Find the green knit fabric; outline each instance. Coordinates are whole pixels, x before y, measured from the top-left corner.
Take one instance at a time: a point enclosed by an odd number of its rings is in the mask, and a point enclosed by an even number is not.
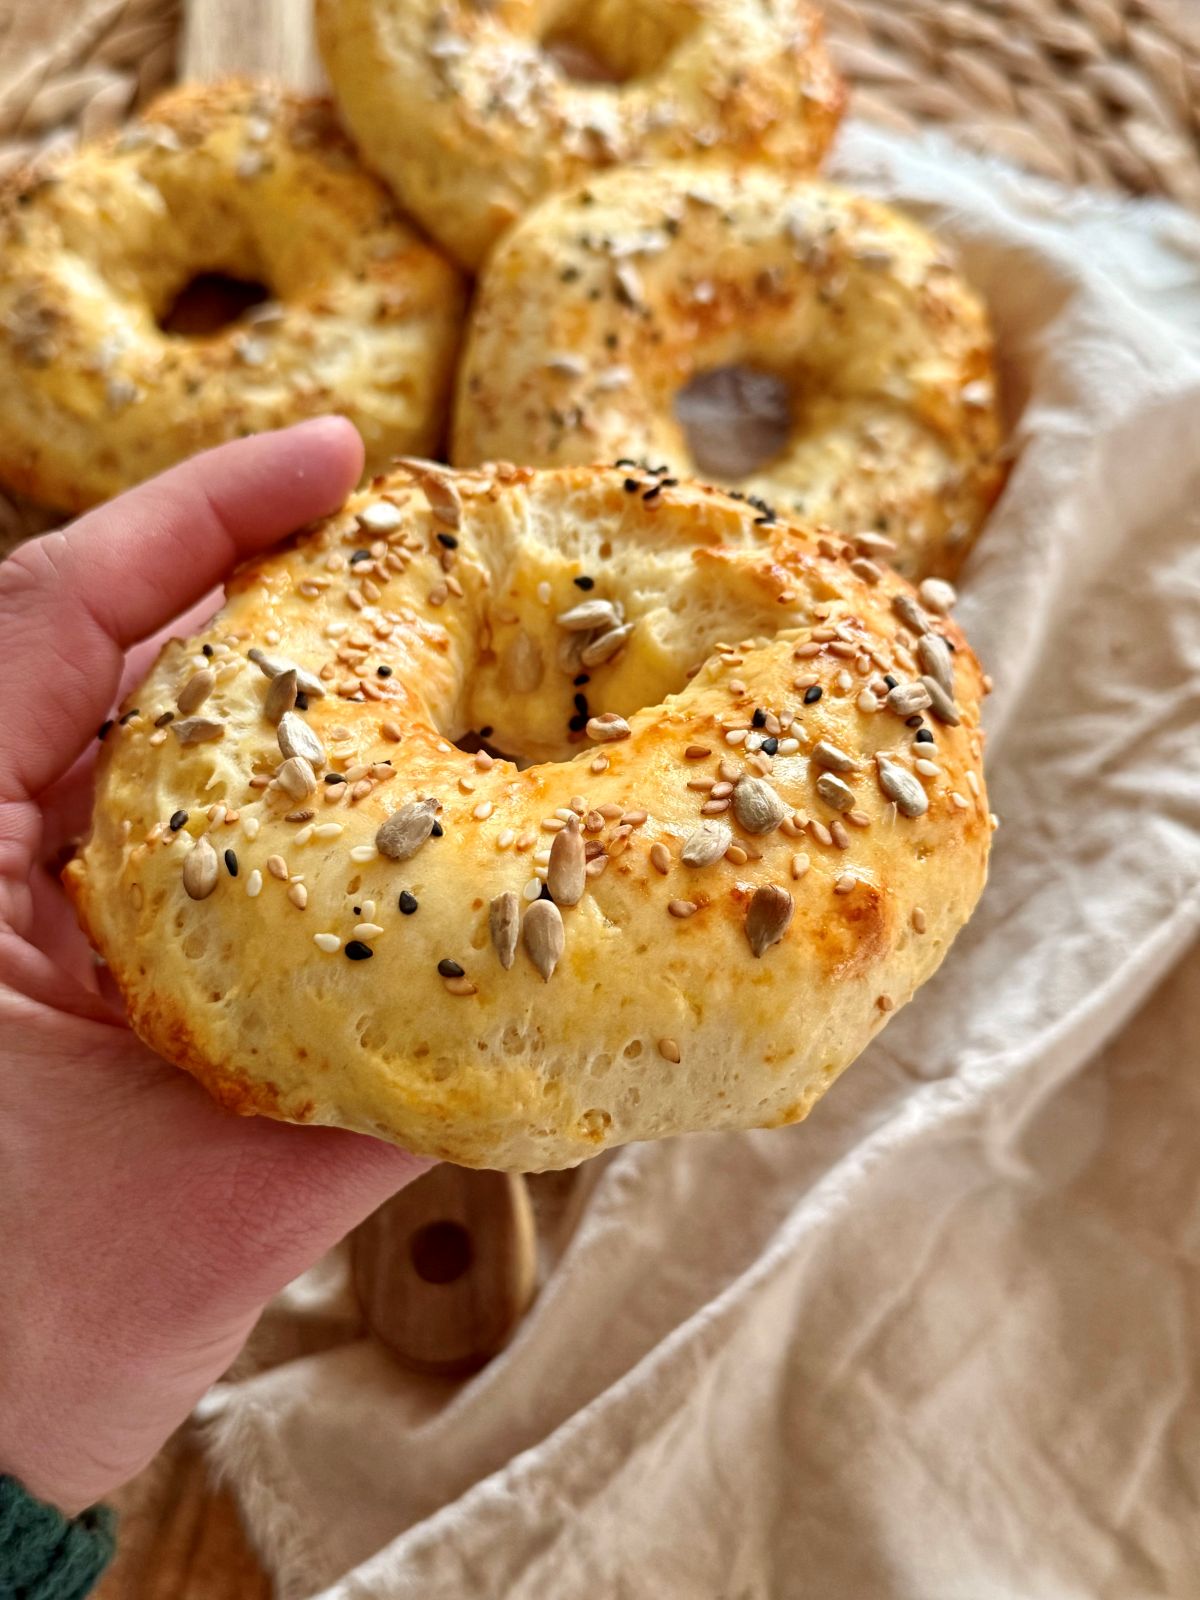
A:
[[[0,1474],[0,1600],[80,1600],[92,1590],[114,1553],[116,1518],[111,1510],[102,1506],[89,1509],[72,1520],[30,1496],[15,1479]]]

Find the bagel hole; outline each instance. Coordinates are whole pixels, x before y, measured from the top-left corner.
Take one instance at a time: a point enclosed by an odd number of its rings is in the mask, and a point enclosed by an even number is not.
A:
[[[485,752],[495,760],[509,762],[522,769],[530,765],[529,761],[501,748],[479,733],[473,730],[469,730],[452,741],[457,748],[467,754],[475,754],[481,751]]]
[[[680,5],[632,6],[625,0],[569,0],[556,8],[556,14],[541,41],[542,54],[562,77],[573,83],[600,88],[618,86],[656,74],[699,21],[694,8]]]
[[[691,457],[698,472],[722,480],[740,480],[770,465],[783,451],[793,430],[792,396],[788,384],[776,375],[748,365],[730,365],[702,371],[676,394],[675,415],[684,432]]]
[[[198,273],[182,287],[159,320],[159,327],[164,333],[183,338],[213,337],[241,320],[247,312],[273,298],[270,289],[263,283],[217,272]]]

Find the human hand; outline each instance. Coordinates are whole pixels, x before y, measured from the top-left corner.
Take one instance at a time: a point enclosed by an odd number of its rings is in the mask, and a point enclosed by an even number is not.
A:
[[[56,853],[86,822],[96,731],[117,700],[129,650],[200,600],[236,563],[340,504],[361,473],[363,447],[349,423],[327,418],[215,449],[22,548],[0,567],[0,621],[6,685],[0,725],[0,1415],[0,1469],[70,1515],[96,1502],[140,1470],[240,1349],[265,1301],[428,1164],[382,1143],[345,1132],[242,1119],[220,1110],[191,1079],[160,1061],[131,1034],[97,989],[93,965],[57,882]]]

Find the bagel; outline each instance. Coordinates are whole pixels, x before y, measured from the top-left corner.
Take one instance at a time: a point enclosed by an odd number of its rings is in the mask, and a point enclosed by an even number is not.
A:
[[[992,824],[981,779],[980,669],[957,627],[888,571],[864,577],[855,546],[794,528],[720,491],[620,466],[537,471],[500,466],[472,473],[406,463],[293,544],[242,569],[208,629],[167,647],[102,744],[92,834],[65,874],[84,926],[118,982],[137,1033],[236,1111],[351,1128],[469,1166],[532,1170],[570,1166],[610,1145],[684,1131],[795,1122],[937,965],[981,892]],[[948,585],[936,584],[928,600],[944,609]]]
[[[384,188],[362,170],[324,103],[249,84],[227,83],[172,91],[120,135],[13,178],[0,192],[0,483],[60,510],[81,510],[191,454],[222,440],[335,410],[353,419],[364,439],[372,471],[399,452],[432,450],[442,435],[465,294],[458,273],[401,217]],[[164,332],[159,321],[188,282],[215,272],[263,284],[273,298],[211,337]]]
[[[480,5],[471,0],[316,0],[319,48],[345,118],[363,152],[428,231],[465,266],[476,269],[497,237],[538,199],[617,162],[720,158],[770,162],[800,174],[816,170],[837,126],[844,92],[824,50],[820,14],[807,0],[557,0],[552,5],[516,0]],[[562,69],[573,60],[591,77],[597,67],[608,82],[580,81]]]
[[[612,172],[536,208],[499,246],[480,279],[458,383],[451,459],[460,466],[509,457],[544,467],[628,456],[666,463],[674,475],[712,477],[759,496],[804,521],[878,536],[877,548],[909,577],[955,574],[1002,483],[991,339],[985,309],[929,234],[888,208],[821,182],[796,182],[762,168],[736,172],[678,165],[645,172]],[[726,460],[733,431],[727,410],[708,431],[709,460],[696,460],[684,422],[689,397],[694,411],[707,381],[736,380],[743,363],[783,394],[766,461],[755,469]]]

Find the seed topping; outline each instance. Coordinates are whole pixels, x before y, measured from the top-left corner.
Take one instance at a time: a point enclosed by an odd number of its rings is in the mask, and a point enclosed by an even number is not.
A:
[[[171,729],[181,746],[188,746],[222,739],[225,727],[220,722],[201,717],[194,717],[172,721]]]
[[[934,716],[943,723],[953,726],[959,725],[961,718],[953,698],[946,691],[938,680],[932,676],[927,675],[922,677],[921,682],[929,698],[929,702]]]
[[[631,728],[624,718],[614,713],[604,713],[590,718],[586,724],[586,733],[594,742],[616,742],[631,737]]]
[[[379,853],[393,860],[401,861],[411,858],[433,833],[436,824],[437,800],[427,799],[409,802],[390,815],[378,829],[375,838],[375,846]]]
[[[182,870],[182,879],[185,892],[194,900],[202,900],[208,897],[216,887],[219,871],[219,862],[217,854],[206,836],[201,836],[184,859]]]
[[[574,906],[582,898],[586,882],[586,860],[584,843],[577,819],[574,819],[553,837],[547,871],[547,886],[555,902],[560,905]]]
[[[528,907],[522,925],[522,936],[526,951],[536,969],[545,981],[549,980],[562,956],[565,946],[565,932],[561,913],[552,900],[537,899]]]
[[[781,887],[773,884],[765,884],[756,889],[751,899],[745,922],[745,932],[753,956],[760,959],[765,951],[782,939],[794,913],[794,902],[790,893]]]
[[[689,835],[680,853],[680,860],[686,865],[696,868],[706,867],[721,859],[733,841],[732,830],[721,822],[710,821],[703,824]]]
[[[856,806],[856,796],[853,790],[841,779],[829,772],[822,772],[816,780],[816,790],[823,801],[839,812],[848,812]]]
[[[788,808],[773,787],[762,778],[743,775],[736,784],[732,798],[733,811],[739,824],[750,834],[763,834],[773,831],[788,814]]]
[[[216,675],[210,668],[201,668],[192,674],[179,691],[177,697],[177,706],[180,713],[189,716],[196,712],[212,692],[216,684]]]
[[[509,889],[492,899],[489,909],[489,932],[501,966],[506,970],[511,970],[515,957],[520,929],[520,903],[518,895]]]
[[[919,780],[881,753],[876,756],[879,784],[885,795],[894,802],[903,815],[913,818],[923,815],[928,809],[928,798]]]
[[[319,678],[289,659],[269,654],[257,648],[252,648],[247,653],[250,660],[254,662],[268,679],[272,679],[280,674],[290,670],[296,672],[298,689],[305,694],[314,697],[322,697],[326,694],[325,686]]]
[[[314,769],[324,765],[326,758],[324,747],[305,721],[293,711],[285,711],[279,722],[277,732],[278,745],[285,758],[299,757],[306,760]]]
[[[315,774],[309,760],[296,755],[287,759],[281,764],[276,773],[276,779],[282,789],[294,798],[301,799],[315,792],[317,785]]]
[[[298,675],[296,669],[290,668],[270,679],[264,705],[264,713],[268,721],[275,725],[279,724],[282,717],[295,706],[298,696]]]
[[[856,770],[857,763],[848,753],[828,741],[821,740],[812,748],[811,759],[819,766],[833,772],[844,773]]]

